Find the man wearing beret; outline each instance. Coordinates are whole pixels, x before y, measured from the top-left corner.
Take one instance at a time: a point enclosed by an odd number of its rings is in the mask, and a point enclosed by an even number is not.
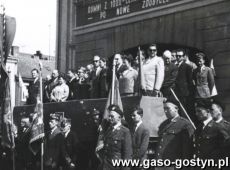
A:
[[[214,121],[210,113],[210,105],[208,102],[204,103],[205,102],[199,103],[198,103],[195,109],[196,109],[196,114],[201,123],[200,124],[197,128],[194,134],[195,154],[197,158],[206,159],[211,159],[209,158],[216,159],[223,158],[223,154],[222,152],[224,148],[228,145],[230,137],[229,134]]]
[[[173,103],[169,102],[168,102],[164,104],[164,110],[166,115],[168,119],[163,122],[159,127],[159,132],[158,130],[159,137],[159,141],[156,148],[156,159],[168,159],[172,161],[174,161],[177,159],[188,159],[192,158],[192,142],[191,138],[194,131],[193,127],[192,127],[190,122],[186,119],[182,117],[180,117],[178,111],[179,111],[178,106]],[[157,167],[156,170],[161,169],[165,169],[170,170],[174,169],[174,167]]]
[[[137,160],[144,161],[147,157],[147,152],[149,141],[149,132],[145,125],[144,125],[142,121],[143,113],[143,109],[139,107],[135,107],[133,111],[131,116],[132,116],[133,125],[131,129],[132,143],[133,152],[133,156],[132,158]],[[134,167],[131,169],[135,170],[139,170],[143,168],[135,167]]]
[[[44,159],[44,164],[45,170],[58,170],[63,162],[65,162],[70,165],[74,163],[72,161],[71,163],[71,159],[68,155],[65,149],[64,141],[64,137],[60,130],[58,126],[60,117],[56,114],[51,114],[50,117],[49,123],[50,131],[45,138]]]
[[[123,116],[123,113],[117,105],[112,105],[108,107],[109,113],[109,118],[110,126],[105,133],[103,137],[103,145],[104,143],[102,150],[102,161],[100,167],[101,170],[125,170],[130,169],[127,167],[114,167],[112,163],[113,160],[127,160],[132,158],[132,148],[131,135],[129,129],[128,129],[122,125],[121,120]]]

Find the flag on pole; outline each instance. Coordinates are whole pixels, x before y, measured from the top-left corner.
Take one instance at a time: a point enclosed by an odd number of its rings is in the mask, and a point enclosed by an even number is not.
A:
[[[113,104],[119,106],[119,107],[123,112],[123,107],[120,95],[119,88],[119,83],[116,76],[115,77],[114,75],[112,84],[113,84],[114,82],[114,86],[113,85],[111,87],[111,89],[110,89],[107,101],[104,112],[102,119],[102,122],[100,126],[99,127],[99,132],[97,144],[96,149],[96,151],[95,151],[98,158],[101,160],[101,151],[104,145],[103,138],[104,138],[104,134],[106,130],[107,126],[107,121],[109,114],[108,107]],[[113,90],[113,86],[114,88]]]
[[[2,85],[1,90],[2,93],[1,98],[2,96],[1,105],[1,114],[2,124],[1,128],[2,138],[2,145],[10,148],[14,148],[15,146],[14,139],[14,135],[15,131],[13,123],[13,114],[11,106],[10,86],[10,82],[8,73],[7,72],[2,62],[1,69],[1,80],[0,84]]]
[[[40,143],[43,137],[45,136],[44,131],[43,113],[43,106],[42,102],[39,101],[41,100],[37,100],[37,103],[34,110],[34,113],[32,113],[32,117],[31,134],[30,140],[29,142],[30,146],[29,146],[32,152],[36,155],[40,148]]]

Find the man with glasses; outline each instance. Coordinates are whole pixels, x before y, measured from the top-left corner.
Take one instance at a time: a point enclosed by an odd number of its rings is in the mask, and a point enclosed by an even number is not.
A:
[[[164,62],[162,58],[157,56],[157,48],[156,44],[153,44],[149,46],[148,53],[148,57],[143,64],[143,78],[144,80],[141,86],[142,90],[142,95],[147,96],[151,96],[155,97],[159,95],[160,91],[164,78]]]
[[[183,49],[179,49],[178,51],[177,49],[177,55],[178,71],[175,83],[175,92],[180,101],[185,108],[192,120],[196,122],[197,120],[195,115],[194,114],[194,107],[193,102],[194,104],[192,97],[193,97],[194,89],[192,79],[193,72],[192,71],[192,67],[185,62],[185,52]]]
[[[99,98],[100,96],[100,74],[101,70],[100,63],[100,57],[97,55],[95,55],[93,59],[94,71],[93,69],[92,75],[92,79],[91,94],[91,98]]]

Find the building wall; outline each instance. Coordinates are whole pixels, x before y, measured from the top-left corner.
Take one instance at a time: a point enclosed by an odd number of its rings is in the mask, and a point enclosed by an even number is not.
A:
[[[66,58],[62,56],[61,63],[59,59],[59,69],[65,71],[69,68],[75,69],[81,65],[85,65],[92,60],[93,55],[98,54],[103,57],[107,57],[110,56],[116,52],[119,52],[125,49],[143,44],[155,42],[156,43],[161,43],[174,44],[197,48],[205,52],[210,58],[214,58],[214,63],[217,75],[216,80],[217,88],[221,98],[227,105],[227,109],[226,113],[230,111],[230,60],[229,56],[230,52],[229,48],[230,44],[230,0],[201,0],[199,1],[193,1],[185,5],[179,5],[173,8],[169,8],[156,12],[148,13],[143,16],[139,16],[118,21],[80,29],[74,28],[73,22],[71,28],[64,24],[66,26],[64,32],[69,29],[72,34],[72,39],[69,43],[67,48],[69,52]],[[65,51],[65,49],[59,49],[61,51]]]

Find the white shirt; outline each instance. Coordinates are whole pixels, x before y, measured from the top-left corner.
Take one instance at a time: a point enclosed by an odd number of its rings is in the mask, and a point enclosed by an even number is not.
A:
[[[142,120],[138,122],[136,126],[135,131],[136,133],[136,131],[141,124],[142,124]]]
[[[53,134],[53,132],[57,129],[56,125],[52,130],[51,128],[51,134]]]
[[[179,115],[175,116],[175,117],[171,119],[171,122],[174,122],[177,117],[179,117]]]
[[[113,128],[113,132],[114,131],[120,127],[121,126],[121,122],[117,123]]]
[[[70,131],[69,129],[65,134],[65,137],[66,139]]]
[[[214,122],[219,123],[224,119],[222,117]]]
[[[204,126],[203,127],[203,130],[209,122],[212,121],[212,117],[210,117],[204,121],[203,122]]]

